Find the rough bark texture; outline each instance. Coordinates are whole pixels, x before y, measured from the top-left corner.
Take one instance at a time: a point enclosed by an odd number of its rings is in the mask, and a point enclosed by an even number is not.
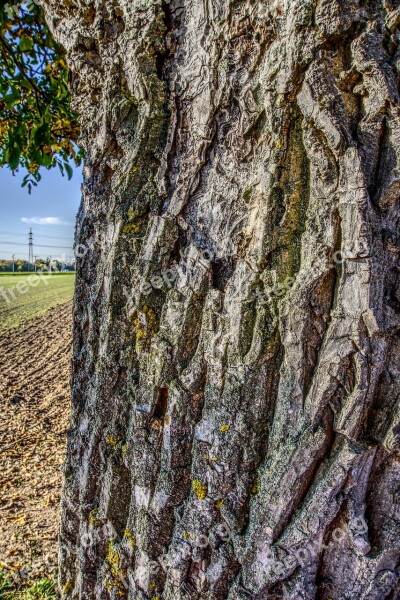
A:
[[[65,475],[61,541],[61,576],[64,598],[265,599],[398,599],[400,529],[399,394],[400,383],[399,210],[400,187],[399,40],[399,0],[106,0],[46,0],[47,15],[55,34],[68,50],[73,97],[82,119],[82,143],[86,153],[82,204],[78,218],[77,241],[91,249],[80,263],[76,295],[72,425]],[[110,521],[118,536],[111,542],[83,543],[86,536]]]

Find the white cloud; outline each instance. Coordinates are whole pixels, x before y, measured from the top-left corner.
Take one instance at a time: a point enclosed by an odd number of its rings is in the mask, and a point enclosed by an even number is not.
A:
[[[23,217],[21,220],[22,222],[27,224],[46,225],[69,225],[69,223],[62,221],[60,218],[56,217],[30,217],[32,218]]]

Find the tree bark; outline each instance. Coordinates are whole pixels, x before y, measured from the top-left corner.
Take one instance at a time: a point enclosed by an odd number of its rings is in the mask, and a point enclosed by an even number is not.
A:
[[[400,233],[399,0],[164,0],[46,0],[46,14],[56,37],[67,48],[74,104],[81,116],[83,147],[86,153],[82,203],[78,217],[76,241],[85,256],[79,260],[75,304],[72,423],[65,471],[61,534],[61,582],[64,599],[263,599],[377,600],[398,598],[400,527],[399,399],[400,317],[399,272]]]

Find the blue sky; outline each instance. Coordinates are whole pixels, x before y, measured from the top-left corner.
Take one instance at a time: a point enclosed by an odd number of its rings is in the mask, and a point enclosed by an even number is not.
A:
[[[75,168],[72,179],[68,181],[67,177],[62,177],[58,168],[42,171],[42,178],[37,187],[32,189],[32,195],[28,194],[27,188],[21,188],[23,173],[18,173],[14,176],[7,168],[0,168],[0,259],[11,259],[11,255],[15,254],[17,258],[28,259],[28,229],[32,228],[34,239],[34,255],[41,258],[51,257],[73,257],[73,243],[75,220],[80,201],[81,167]]]

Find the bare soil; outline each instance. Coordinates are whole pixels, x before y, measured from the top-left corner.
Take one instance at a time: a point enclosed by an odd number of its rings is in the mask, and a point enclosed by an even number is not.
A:
[[[70,393],[70,366],[72,339],[72,301],[52,309],[44,316],[35,319],[16,329],[11,329],[0,337],[0,567],[33,580],[39,576],[53,577],[56,573],[60,491],[69,415]]]

